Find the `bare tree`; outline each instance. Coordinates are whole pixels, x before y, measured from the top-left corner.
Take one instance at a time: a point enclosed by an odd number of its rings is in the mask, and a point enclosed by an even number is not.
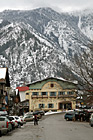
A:
[[[78,82],[79,84],[82,88],[84,93],[83,95],[84,101],[86,104],[90,104],[93,105],[93,46],[91,46],[91,48],[90,46],[88,50],[87,48],[85,53],[85,51],[76,58],[78,59],[75,59],[75,68],[73,65],[73,70],[76,75],[78,75],[79,79],[78,77]]]

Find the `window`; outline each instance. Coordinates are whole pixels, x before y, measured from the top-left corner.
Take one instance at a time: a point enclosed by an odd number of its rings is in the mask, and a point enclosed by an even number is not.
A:
[[[0,121],[5,121],[5,118],[0,118]]]
[[[57,94],[61,95],[65,95],[65,92],[60,92]]]
[[[73,95],[75,93],[71,91],[68,91],[67,94],[69,95]]]
[[[51,83],[50,87],[54,87],[54,85],[55,84]]]
[[[50,92],[50,96],[56,96],[56,92]]]
[[[54,106],[54,104],[50,103],[49,105],[48,103],[48,108],[53,108]]]
[[[16,117],[14,118],[18,120],[20,118]]]
[[[42,92],[41,95],[47,95],[47,92]]]
[[[39,104],[39,108],[44,108],[45,104]]]
[[[29,93],[26,93],[26,95],[29,95]]]
[[[33,92],[32,95],[38,95],[38,92]]]

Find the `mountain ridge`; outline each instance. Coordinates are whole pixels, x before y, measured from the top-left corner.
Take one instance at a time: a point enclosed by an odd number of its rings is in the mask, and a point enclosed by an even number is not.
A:
[[[56,77],[62,77],[68,79],[73,79],[76,77],[73,73],[70,68],[73,64],[73,60],[74,60],[81,54],[85,51],[89,50],[89,46],[92,42],[91,37],[86,35],[87,31],[87,29],[85,33],[84,30],[88,26],[89,28],[88,22],[92,23],[92,21],[87,21],[87,25],[83,20],[83,16],[82,18],[82,22],[79,22],[79,16],[74,15],[65,13],[61,14],[55,11],[50,8],[40,8],[35,10],[27,11],[5,11],[1,13],[0,14],[0,19],[2,19],[2,22],[0,22],[0,65],[9,67],[9,72],[10,76],[11,84],[14,87],[21,85],[25,82],[31,82],[45,78],[49,76]],[[90,28],[93,28],[93,24],[91,24],[90,23]],[[83,30],[80,29],[81,25],[83,28]],[[87,26],[83,27],[83,24]]]

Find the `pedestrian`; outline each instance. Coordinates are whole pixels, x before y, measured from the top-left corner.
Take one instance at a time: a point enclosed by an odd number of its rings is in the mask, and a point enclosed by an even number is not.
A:
[[[36,113],[33,117],[34,121],[34,125],[38,125],[38,119]]]

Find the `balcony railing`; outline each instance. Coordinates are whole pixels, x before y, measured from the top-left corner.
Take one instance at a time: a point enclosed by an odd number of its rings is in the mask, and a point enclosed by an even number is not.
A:
[[[31,98],[48,98],[48,95],[32,95]]]
[[[66,94],[64,95],[58,95],[58,98],[69,98],[76,97],[76,94],[70,95]]]
[[[70,95],[66,94],[64,95],[53,96],[43,95],[33,95],[31,96],[32,100],[34,98],[49,98],[47,97],[52,98],[58,98],[56,97],[61,98],[75,98],[76,96],[76,94]]]
[[[58,96],[53,95],[48,97],[52,98],[56,98]]]

